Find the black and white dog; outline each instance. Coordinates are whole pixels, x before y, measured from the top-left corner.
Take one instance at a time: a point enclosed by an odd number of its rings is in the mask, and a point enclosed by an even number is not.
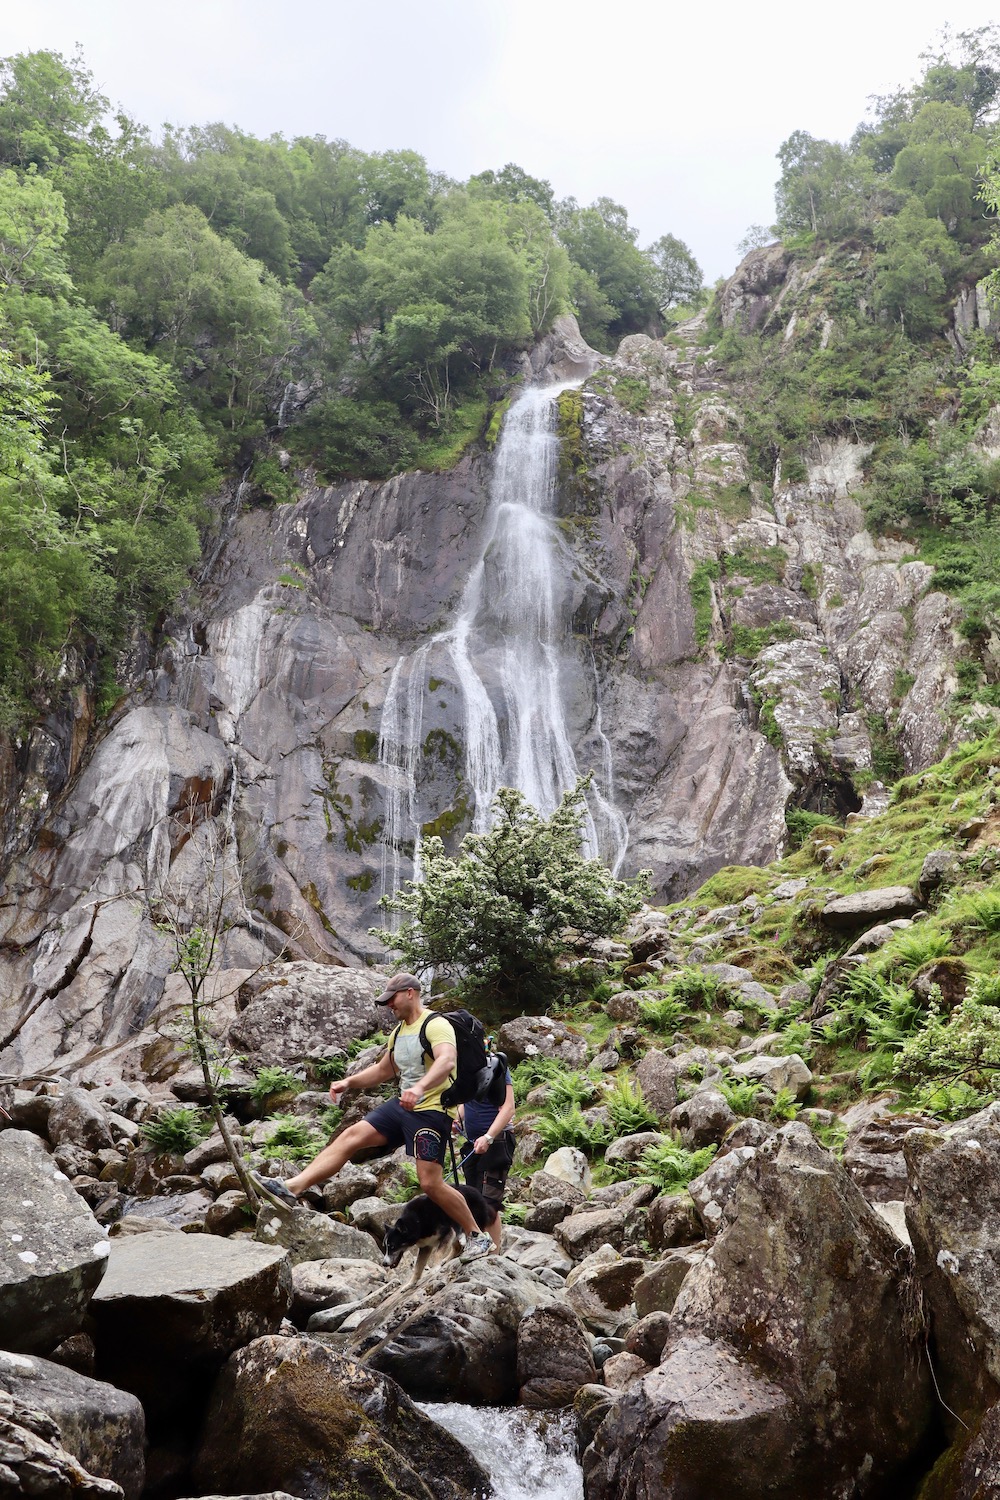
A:
[[[464,1245],[464,1238],[457,1224],[425,1194],[420,1194],[406,1204],[397,1220],[386,1229],[384,1237],[384,1266],[395,1269],[407,1248],[417,1247],[417,1254],[412,1277],[408,1285],[413,1287],[433,1259],[437,1264],[459,1255]],[[497,1210],[474,1188],[463,1184],[456,1189],[466,1200],[479,1230],[487,1230],[497,1217]]]

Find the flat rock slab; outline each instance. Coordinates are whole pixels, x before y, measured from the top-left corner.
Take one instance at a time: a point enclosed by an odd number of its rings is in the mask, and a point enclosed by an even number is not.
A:
[[[48,1353],[65,1338],[79,1331],[93,1293],[107,1270],[109,1248],[107,1234],[36,1135],[11,1128],[0,1135],[0,1348],[25,1353]]]
[[[61,1445],[88,1473],[120,1485],[126,1500],[137,1500],[143,1489],[145,1477],[145,1417],[140,1403],[134,1396],[45,1359],[0,1351],[0,1389],[51,1418],[58,1425]]]
[[[879,922],[886,922],[894,918],[911,916],[921,908],[921,904],[911,888],[904,886],[894,886],[866,891],[834,899],[823,908],[822,919],[827,925],[838,930],[870,926]]]
[[[145,1406],[166,1394],[166,1371],[195,1373],[218,1368],[233,1351],[261,1335],[277,1331],[292,1302],[292,1280],[286,1252],[281,1248],[182,1232],[153,1232],[114,1240],[100,1298],[93,1301],[99,1373],[140,1397]]]

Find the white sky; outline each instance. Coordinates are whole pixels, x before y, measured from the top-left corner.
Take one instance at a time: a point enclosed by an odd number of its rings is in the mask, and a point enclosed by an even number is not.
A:
[[[102,91],[148,126],[225,121],[257,135],[322,134],[369,151],[408,147],[423,153],[430,167],[458,178],[512,161],[584,204],[603,194],[624,203],[644,245],[668,231],[687,241],[711,282],[736,266],[736,244],[751,223],[772,221],[777,146],[795,129],[843,141],[865,115],[868,96],[911,82],[920,72],[918,57],[948,20],[955,31],[987,24],[998,14],[990,0],[846,0],[823,6],[779,0],[688,4],[659,0],[422,0],[295,0],[286,6],[260,0],[87,0],[7,0],[0,21],[0,55],[45,48],[69,54],[78,41]]]

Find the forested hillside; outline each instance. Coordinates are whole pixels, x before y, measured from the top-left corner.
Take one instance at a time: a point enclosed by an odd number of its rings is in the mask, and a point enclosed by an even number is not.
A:
[[[447,464],[480,430],[510,381],[504,363],[573,305],[589,339],[605,347],[701,290],[701,273],[684,244],[669,235],[642,253],[624,208],[606,199],[583,209],[512,164],[457,183],[432,172],[415,151],[365,154],[341,140],[256,138],[219,124],[165,130],[160,138],[108,105],[81,59],[38,51],[0,63],[0,412],[4,433],[0,473],[0,728],[16,731],[46,707],[57,676],[99,678],[107,701],[115,696],[116,658],[133,634],[154,625],[193,576],[207,536],[217,527],[219,487],[246,476],[258,501],[288,499],[293,487],[266,441],[299,415],[282,443],[327,479]],[[82,654],[65,673],[66,649]]]
[[[795,131],[780,147],[774,231],[753,230],[747,244],[764,244],[776,233],[793,271],[780,307],[735,310],[725,319],[720,298],[711,312],[709,337],[737,390],[754,478],[768,486],[804,478],[806,453],[820,440],[844,437],[868,445],[862,496],[872,532],[907,538],[936,569],[933,587],[961,595],[964,633],[981,659],[960,662],[961,693],[999,706],[998,661],[992,651],[1000,602],[1000,429],[995,418],[1000,392],[997,340],[1000,323],[996,214],[1000,195],[1000,150],[996,135],[1000,66],[995,27],[946,38],[917,85],[872,101],[872,115],[845,145]]]

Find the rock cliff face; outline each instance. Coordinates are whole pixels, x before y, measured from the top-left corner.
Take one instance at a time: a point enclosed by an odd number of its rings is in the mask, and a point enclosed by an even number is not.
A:
[[[112,721],[86,741],[87,714],[21,753],[28,771],[0,767],[22,796],[6,808],[7,873],[0,919],[0,1069],[27,1071],[59,1064],[99,1069],[103,1049],[126,1044],[156,1019],[173,953],[153,920],[160,900],[184,909],[207,867],[229,869],[226,966],[245,971],[267,950],[339,965],[379,953],[367,930],[376,915],[390,774],[377,760],[381,714],[394,666],[448,621],[484,539],[491,455],[479,451],[446,475],[404,474],[385,483],[303,488],[296,504],[238,515],[199,594]],[[865,450],[846,441],[817,447],[804,481],[750,484],[737,413],[696,322],[673,345],[633,336],[590,377],[562,421],[568,440],[559,525],[576,560],[565,695],[578,763],[593,764],[601,728],[610,743],[615,798],[629,825],[625,874],[649,865],[660,900],[675,899],[724,864],[769,861],[782,846],[786,801],[820,809],[853,809],[877,792],[871,729],[891,719],[907,768],[923,766],[943,750],[957,644],[950,601],[928,590],[932,572],[899,543],[873,540],[853,499]],[[469,826],[462,773],[463,711],[457,684],[442,673],[425,696],[420,792],[432,829],[457,837]],[[755,252],[729,285],[726,317],[763,321],[792,275],[783,259]],[[599,363],[567,320],[531,361],[534,374],[580,377]]]

